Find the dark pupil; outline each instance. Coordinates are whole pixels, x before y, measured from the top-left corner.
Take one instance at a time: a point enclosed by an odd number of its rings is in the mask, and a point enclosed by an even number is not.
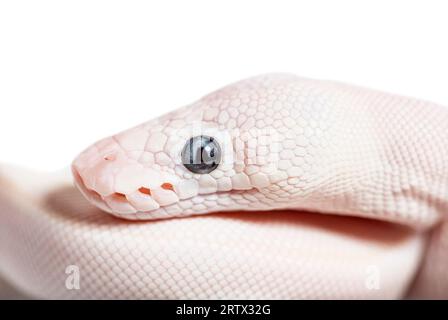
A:
[[[213,137],[205,136],[197,136],[188,140],[183,149],[182,154],[182,161],[185,167],[190,171],[196,173],[208,173],[214,170],[218,166],[220,162],[221,152],[220,147],[218,143]]]

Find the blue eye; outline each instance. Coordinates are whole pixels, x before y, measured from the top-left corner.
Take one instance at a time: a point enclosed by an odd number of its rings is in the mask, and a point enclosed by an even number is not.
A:
[[[187,141],[183,149],[181,154],[182,160],[183,165],[190,171],[194,173],[205,174],[211,172],[217,168],[221,160],[221,149],[218,142],[214,138],[209,136],[204,136],[202,135],[193,137]]]

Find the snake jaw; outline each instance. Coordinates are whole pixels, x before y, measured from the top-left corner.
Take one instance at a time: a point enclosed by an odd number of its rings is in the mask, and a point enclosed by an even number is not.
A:
[[[113,136],[102,140],[84,151],[73,162],[72,169],[75,179],[75,184],[86,198],[103,210],[113,214],[126,215],[144,212],[149,213],[161,207],[171,205],[180,200],[174,189],[179,180],[175,175],[164,172],[160,172],[150,167],[145,166],[128,156],[129,152],[120,145]]]
[[[72,165],[72,172],[74,179],[74,183],[75,185],[84,197],[100,209],[106,212],[111,213],[112,213],[111,209],[106,205],[101,195],[98,193],[94,191],[87,188],[78,170],[75,166]]]
[[[98,188],[103,181],[100,179],[104,176],[109,176],[107,172],[111,169],[106,167],[105,171],[98,170],[98,166],[94,166],[96,175],[88,176],[93,173],[90,169],[80,170],[75,161],[72,169],[76,185],[83,195],[93,203],[103,210],[113,214],[124,215],[143,213],[150,216],[150,213],[162,207],[168,206],[179,202],[179,198],[178,191],[183,199],[186,197],[186,191],[182,188],[182,184],[174,184],[175,178],[167,179],[168,175],[161,175],[153,170],[134,164],[129,165],[124,167],[118,171],[114,178],[113,184],[109,184],[109,187],[102,186]],[[196,195],[189,190],[187,196],[191,197]]]

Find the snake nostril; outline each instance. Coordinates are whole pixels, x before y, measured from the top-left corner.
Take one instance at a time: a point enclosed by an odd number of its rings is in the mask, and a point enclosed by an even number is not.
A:
[[[114,154],[109,154],[111,155],[105,155],[103,158],[104,160],[109,161],[114,161],[116,158]]]

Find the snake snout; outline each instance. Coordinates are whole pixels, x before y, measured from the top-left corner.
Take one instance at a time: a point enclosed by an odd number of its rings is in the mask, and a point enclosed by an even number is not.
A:
[[[76,185],[85,197],[103,210],[120,215],[131,215],[143,212],[147,213],[176,203],[184,197],[184,187],[179,191],[179,182],[177,177],[143,165],[137,161],[132,159],[119,149],[113,147],[110,141],[107,150],[101,150],[96,146],[89,148],[76,158],[72,165],[72,169]]]
[[[74,177],[74,181],[75,185],[78,189],[84,196],[87,199],[96,206],[104,211],[111,212],[111,210],[105,203],[101,195],[97,192],[88,188],[84,182],[82,177],[77,167],[73,165],[72,166],[72,172]]]

